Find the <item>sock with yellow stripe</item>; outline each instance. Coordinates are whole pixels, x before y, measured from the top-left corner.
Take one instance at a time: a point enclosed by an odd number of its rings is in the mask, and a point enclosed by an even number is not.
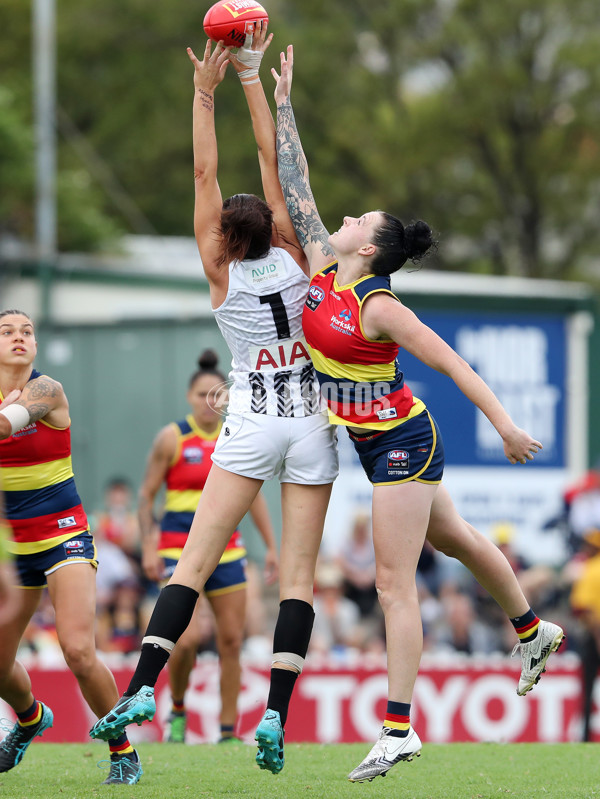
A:
[[[135,750],[129,741],[126,734],[122,733],[121,735],[114,739],[108,741],[110,753],[113,754],[123,755],[128,754]]]
[[[518,617],[512,618],[510,620],[518,636],[520,643],[527,643],[535,639],[537,635],[540,620],[530,608],[526,614]]]
[[[186,710],[185,703],[184,699],[178,700],[172,699],[172,714],[177,715],[185,715]]]
[[[389,736],[402,738],[407,736],[410,728],[410,703],[405,703],[388,701],[386,715],[383,724],[383,728],[387,730]]]
[[[41,720],[43,709],[41,703],[34,699],[33,704],[26,710],[20,713],[16,713],[19,725],[25,728],[30,728],[37,725]]]

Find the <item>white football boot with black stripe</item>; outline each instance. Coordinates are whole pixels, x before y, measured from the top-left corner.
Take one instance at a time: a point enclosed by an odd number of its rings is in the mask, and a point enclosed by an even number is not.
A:
[[[406,737],[396,737],[389,734],[389,729],[383,728],[377,741],[367,756],[348,776],[348,781],[355,782],[371,781],[378,776],[385,776],[387,772],[392,766],[401,761],[411,761],[415,756],[420,757],[422,744],[417,734],[411,727]]]
[[[545,666],[549,656],[559,648],[565,636],[561,627],[553,623],[541,620],[536,637],[532,641],[525,643],[519,643],[513,648],[512,657],[521,648],[521,673],[517,690],[517,694],[522,696],[532,689],[545,671]]]

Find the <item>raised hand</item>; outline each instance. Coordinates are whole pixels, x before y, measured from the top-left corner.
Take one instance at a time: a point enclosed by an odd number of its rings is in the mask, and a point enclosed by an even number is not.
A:
[[[243,83],[251,83],[258,82],[258,71],[264,54],[268,48],[273,38],[273,34],[267,35],[268,22],[262,20],[254,24],[252,32],[247,33],[244,45],[236,53],[231,55],[230,59],[239,76]]]
[[[212,42],[209,38],[206,44],[203,60],[201,61],[197,58],[191,48],[187,47],[187,52],[190,59],[194,66],[194,85],[197,90],[213,93],[216,88],[223,80],[230,58],[230,50],[224,46],[222,41],[218,42],[211,54]]]
[[[281,70],[279,75],[274,68],[271,72],[276,82],[276,86],[274,96],[278,106],[283,103],[289,98],[291,92],[293,68],[293,45],[287,46],[287,55],[282,52],[280,55],[281,65]]]

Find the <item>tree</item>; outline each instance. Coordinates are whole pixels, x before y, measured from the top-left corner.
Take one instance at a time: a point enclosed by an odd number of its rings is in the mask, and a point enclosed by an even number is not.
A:
[[[399,0],[377,3],[367,0],[306,0],[296,3],[265,0],[276,40],[264,59],[263,78],[269,97],[273,87],[268,68],[279,65],[279,52],[291,41],[297,51],[293,98],[298,125],[311,167],[311,181],[325,224],[337,229],[344,214],[359,214],[370,208],[384,208],[404,219],[424,218],[440,235],[436,266],[508,274],[576,278],[598,250],[600,235],[596,221],[600,184],[600,74],[597,0],[504,0],[499,4],[474,0]],[[96,219],[91,229],[99,231],[105,222],[135,232],[155,231],[167,235],[192,235],[193,184],[191,150],[192,71],[184,48],[189,45],[201,53],[205,40],[201,22],[207,8],[182,0],[159,4],[139,0],[59,0],[57,17],[61,184],[79,188],[68,223],[61,212],[61,247],[74,246],[68,230],[77,230],[83,209]],[[247,109],[236,77],[231,69],[216,95],[216,121],[220,155],[219,178],[224,196],[240,191],[262,191]],[[21,0],[4,0],[10,7],[7,46],[0,49],[1,74],[26,129],[30,99],[28,20]],[[23,183],[22,198],[31,190],[31,176]],[[26,216],[26,203],[12,218]]]

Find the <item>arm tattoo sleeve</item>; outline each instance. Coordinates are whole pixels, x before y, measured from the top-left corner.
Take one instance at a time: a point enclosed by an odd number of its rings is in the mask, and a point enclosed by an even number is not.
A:
[[[302,247],[317,245],[325,256],[334,256],[328,242],[328,233],[320,218],[309,182],[308,166],[298,133],[292,108],[289,100],[277,109],[277,144],[279,177],[289,214]]]
[[[54,400],[61,395],[61,389],[59,384],[55,381],[45,376],[41,376],[27,384],[24,394],[17,402],[27,408],[32,422],[37,421],[47,415],[50,411],[54,409],[56,404]]]

